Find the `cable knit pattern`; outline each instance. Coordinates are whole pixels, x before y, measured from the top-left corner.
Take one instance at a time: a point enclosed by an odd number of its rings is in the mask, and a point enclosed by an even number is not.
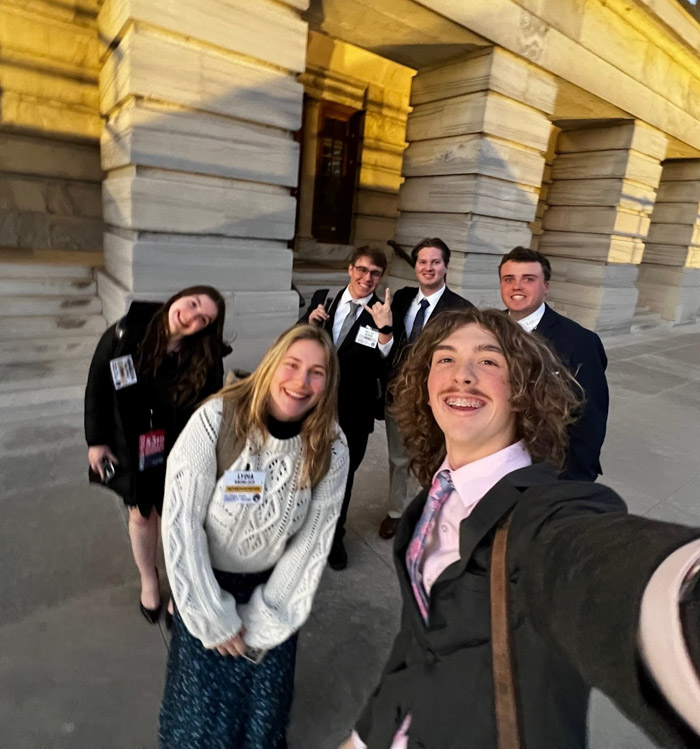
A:
[[[301,627],[310,613],[312,601],[326,562],[342,502],[349,466],[348,450],[343,433],[333,442],[330,470],[313,490],[299,485],[303,454],[300,436],[281,441],[270,436],[258,451],[249,440],[230,469],[266,472],[264,497],[257,505],[223,501],[223,478],[216,480],[216,443],[222,416],[222,401],[214,398],[198,409],[183,430],[168,459],[162,522],[163,543],[168,574],[175,602],[188,630],[209,649],[231,638],[244,626],[247,645],[267,650],[280,644]],[[249,603],[237,607],[232,596],[219,588],[211,568],[240,573],[259,572],[273,567],[273,573],[267,582],[256,589]]]

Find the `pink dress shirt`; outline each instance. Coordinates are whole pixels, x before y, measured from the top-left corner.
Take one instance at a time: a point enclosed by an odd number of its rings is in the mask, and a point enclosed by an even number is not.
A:
[[[483,496],[507,474],[531,464],[531,457],[521,441],[490,455],[453,471],[447,457],[436,473],[444,469],[449,469],[455,489],[440,510],[432,533],[427,542],[421,568],[423,586],[428,594],[441,573],[460,558],[459,547],[459,532],[461,522],[467,518]],[[391,749],[407,749],[407,733],[411,723],[408,715],[394,738]],[[356,732],[352,732],[355,749],[367,749]]]

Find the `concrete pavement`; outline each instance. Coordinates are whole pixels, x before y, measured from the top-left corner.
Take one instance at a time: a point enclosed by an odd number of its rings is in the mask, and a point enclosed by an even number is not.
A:
[[[150,628],[139,614],[137,575],[131,560],[122,503],[107,490],[87,487],[81,413],[74,411],[23,421],[6,421],[0,425],[0,486],[3,520],[0,532],[0,685],[0,747],[10,749],[135,749],[155,747],[156,724],[167,653],[167,638],[160,626]],[[383,425],[378,425],[357,478],[354,501],[349,518],[349,568],[341,574],[326,570],[310,621],[301,636],[290,743],[293,749],[331,749],[347,734],[384,661],[398,623],[398,595],[390,559],[390,545],[376,535],[388,486]],[[626,498],[632,512],[700,526],[698,443],[700,432],[700,325],[607,339],[612,407],[603,459],[605,482]],[[596,694],[591,715],[591,749],[648,749],[653,746],[604,699]]]

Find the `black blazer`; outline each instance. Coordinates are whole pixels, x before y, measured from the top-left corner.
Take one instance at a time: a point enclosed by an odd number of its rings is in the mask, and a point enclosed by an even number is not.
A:
[[[390,379],[394,377],[402,361],[408,345],[408,335],[405,329],[404,322],[407,313],[419,290],[418,287],[403,287],[394,294],[391,306],[394,332],[394,342],[388,357],[388,370]],[[472,303],[448,288],[446,288],[436,305],[429,319],[430,321],[440,312],[448,309],[473,307]]]
[[[151,424],[152,395],[140,379],[134,385],[115,391],[110,372],[109,360],[129,354],[135,357],[149,323],[162,304],[134,301],[125,316],[107,329],[100,339],[91,363],[85,393],[84,427],[87,446],[106,444],[115,454],[119,462],[114,479],[107,486],[123,497],[128,504],[138,504],[140,498],[151,503],[154,498],[142,496],[153,489],[151,482],[140,481],[145,476],[138,471],[138,439],[140,434],[159,427],[165,428],[165,447],[167,455],[199,402],[220,389],[223,383],[223,363],[219,362],[210,370],[202,389],[194,401],[186,405],[174,406],[167,415],[161,415],[166,421]],[[150,469],[149,478],[156,473],[164,479],[165,465]]]
[[[546,304],[545,313],[536,329],[537,334],[546,340],[567,366],[583,388],[586,401],[579,420],[568,429],[570,442],[564,471],[561,477],[565,479],[594,481],[601,472],[600,453],[605,436],[609,405],[609,392],[605,373],[607,359],[603,345],[598,335],[552,309]]]
[[[481,500],[460,526],[460,559],[443,571],[431,590],[428,626],[424,622],[415,601],[405,564],[405,553],[426,501],[427,489],[420,493],[403,514],[395,537],[394,556],[403,603],[401,626],[381,678],[355,728],[370,749],[387,749],[406,715],[411,714],[408,749],[493,749],[496,745],[490,637],[489,572],[491,549],[497,524],[507,511],[514,507],[508,542],[512,628],[525,747],[532,749],[584,749],[587,744],[586,720],[590,686],[599,688],[664,747],[697,747],[700,742],[658,696],[640,664],[636,641],[642,592],[657,566],[672,551],[700,535],[700,530],[628,516],[623,501],[610,489],[597,483],[558,481],[552,468],[542,463],[516,470],[502,479]]]
[[[376,329],[374,318],[364,309],[358,317],[337,352],[340,368],[340,376],[338,392],[338,411],[339,423],[344,432],[372,432],[374,428],[375,402],[379,396],[386,365],[378,347],[373,348],[354,342],[360,327],[368,326]],[[324,305],[328,299],[328,289],[319,289],[314,293],[305,314],[300,318],[300,322],[308,322],[309,315],[319,304]],[[333,323],[344,288],[335,297],[328,308],[329,318],[323,326],[332,338]],[[373,306],[379,299],[374,293],[367,306]]]

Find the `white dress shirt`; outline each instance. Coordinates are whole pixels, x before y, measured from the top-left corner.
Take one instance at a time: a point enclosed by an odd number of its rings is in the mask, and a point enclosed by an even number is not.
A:
[[[350,308],[348,303],[352,301],[357,305],[354,312],[356,321],[364,309],[364,305],[368,304],[372,297],[372,294],[360,299],[356,299],[350,294],[348,286],[346,287],[336,309],[332,330],[333,342],[337,343],[339,334]],[[391,348],[392,340],[385,344],[378,343],[378,347],[382,357],[386,357]]]
[[[535,330],[540,322],[545,312],[545,303],[543,302],[539,308],[526,317],[516,322],[523,328],[526,332],[531,332]]]
[[[410,335],[416,316],[420,308],[420,304],[424,298],[428,301],[428,306],[425,310],[424,321],[424,327],[427,322],[435,307],[444,293],[446,286],[444,284],[442,288],[428,296],[427,296],[419,289],[405,316],[404,325],[407,336]]]

